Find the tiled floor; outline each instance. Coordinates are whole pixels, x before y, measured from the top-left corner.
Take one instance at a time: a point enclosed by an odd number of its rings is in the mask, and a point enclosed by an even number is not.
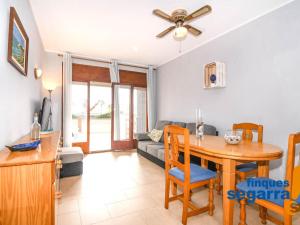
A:
[[[161,225],[181,225],[181,214],[182,206],[180,202],[171,202],[168,210],[164,210],[164,170],[146,159],[137,155],[135,151],[130,152],[101,153],[88,155],[84,160],[84,173],[82,177],[63,178],[61,182],[61,186],[63,193],[63,197],[58,203],[58,225]],[[214,216],[210,217],[205,213],[188,219],[188,225],[200,224],[211,225],[217,225],[222,224],[222,198],[215,193],[215,203],[216,207]],[[261,224],[258,216],[258,210],[252,206],[247,208],[247,219],[248,225],[257,225]],[[200,205],[207,204],[207,189],[200,189],[193,195],[192,199]],[[235,206],[234,224],[238,224],[239,206]],[[300,217],[298,216],[295,220],[294,224],[300,224]]]

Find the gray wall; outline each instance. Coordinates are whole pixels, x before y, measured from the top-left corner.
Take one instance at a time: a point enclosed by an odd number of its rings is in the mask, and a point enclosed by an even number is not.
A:
[[[195,109],[199,107],[203,110],[205,122],[216,126],[223,136],[225,130],[230,128],[233,123],[246,121],[264,124],[264,142],[278,145],[286,150],[288,134],[300,130],[300,12],[300,1],[295,1],[253,22],[227,34],[168,63],[159,67],[158,74],[158,118],[163,119],[183,121],[195,121]],[[222,89],[213,89],[209,90],[203,89],[203,66],[215,60],[223,62],[227,65],[227,87]],[[282,177],[285,170],[285,159],[283,163],[279,161],[271,163],[273,168],[271,175],[275,177]]]
[[[39,35],[31,10],[30,6],[27,0],[1,0],[0,15],[0,36],[1,34],[0,43],[0,114],[0,151],[5,144],[10,144],[25,134],[29,133],[33,118],[34,112],[40,108],[41,96],[41,80],[36,81],[33,72],[35,66],[40,67],[42,66],[43,48]],[[28,77],[25,77],[18,72],[12,65],[7,62],[7,48],[8,36],[9,14],[9,7],[13,5],[16,9],[29,38],[29,54]]]

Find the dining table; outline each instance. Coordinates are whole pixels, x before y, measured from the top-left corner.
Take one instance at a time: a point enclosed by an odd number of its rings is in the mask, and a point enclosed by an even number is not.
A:
[[[223,196],[223,225],[233,225],[234,205],[236,200],[230,200],[227,196],[228,191],[235,190],[236,184],[236,166],[240,164],[251,162],[256,162],[258,166],[258,177],[269,177],[269,165],[271,160],[276,160],[281,158],[283,154],[283,150],[277,146],[269,144],[246,141],[242,141],[238,144],[234,145],[226,143],[224,138],[220,136],[215,136],[205,135],[201,138],[195,136],[197,135],[190,135],[190,154],[201,158],[201,166],[207,168],[208,166],[208,160],[222,166]],[[183,137],[179,137],[180,146],[183,147]],[[266,213],[266,209],[261,208],[259,209]]]

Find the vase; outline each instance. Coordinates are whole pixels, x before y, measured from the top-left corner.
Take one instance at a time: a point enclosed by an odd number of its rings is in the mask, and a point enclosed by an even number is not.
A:
[[[204,124],[202,114],[202,112],[200,108],[196,109],[196,137],[198,138],[202,138],[204,134]]]

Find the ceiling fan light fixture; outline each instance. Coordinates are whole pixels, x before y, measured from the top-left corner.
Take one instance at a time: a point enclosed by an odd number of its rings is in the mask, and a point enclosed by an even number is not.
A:
[[[173,34],[173,38],[177,41],[181,41],[185,39],[187,36],[188,31],[187,28],[186,28],[182,26],[178,26],[180,27],[176,27]]]

